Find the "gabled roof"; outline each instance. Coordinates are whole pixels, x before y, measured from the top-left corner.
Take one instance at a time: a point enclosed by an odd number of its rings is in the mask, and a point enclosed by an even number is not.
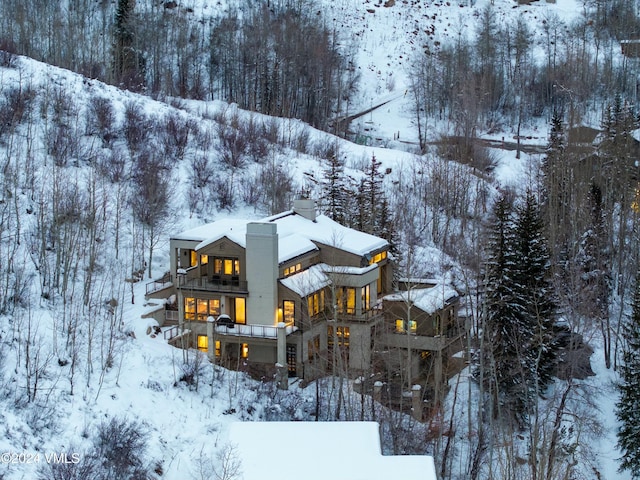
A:
[[[428,314],[432,314],[444,308],[450,300],[455,299],[458,295],[455,289],[447,285],[440,284],[430,288],[415,288],[408,291],[404,291],[388,295],[383,297],[383,301],[399,301],[407,303],[410,301],[412,305],[420,309]]]
[[[381,250],[388,247],[388,242],[381,238],[341,225],[324,215],[317,215],[315,222],[291,211],[262,220],[278,223],[278,234],[283,236],[293,233],[298,233],[312,241],[337,248],[361,256],[377,250]]]
[[[304,297],[327,286],[331,283],[325,272],[328,267],[329,266],[323,263],[321,264],[314,265],[305,270],[280,280],[280,283],[302,297]]]
[[[343,226],[323,215],[317,216],[315,222],[292,211],[288,211],[280,214],[262,219],[256,222],[265,222],[276,223],[279,242],[278,255],[279,263],[318,249],[316,243],[334,247],[353,254],[363,256],[371,252],[388,248],[388,242],[381,238]],[[255,220],[235,219],[227,218],[191,229],[171,237],[172,239],[183,240],[200,241],[195,250],[200,250],[225,237],[242,247],[246,249],[246,225]]]
[[[414,455],[382,456],[379,427],[376,422],[236,422],[230,426],[230,446],[238,461],[242,480],[328,480],[387,480],[397,478],[408,480],[437,480],[433,457]]]

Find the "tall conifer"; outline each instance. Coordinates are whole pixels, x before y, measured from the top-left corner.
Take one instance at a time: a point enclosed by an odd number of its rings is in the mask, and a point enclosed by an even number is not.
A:
[[[629,471],[635,479],[640,477],[640,354],[640,271],[637,277],[632,313],[630,317],[625,320],[624,331],[623,364],[620,368],[621,379],[618,388],[620,395],[616,410],[616,415],[621,424],[617,433],[618,441],[618,447],[623,453],[621,460],[620,471]]]

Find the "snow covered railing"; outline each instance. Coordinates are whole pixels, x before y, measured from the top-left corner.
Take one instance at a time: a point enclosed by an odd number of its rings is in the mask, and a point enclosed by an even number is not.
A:
[[[239,324],[234,324],[233,326],[221,325],[216,325],[216,333],[233,336],[241,336],[263,338],[271,338],[276,339],[277,335],[278,327],[252,324],[247,325]],[[294,325],[285,327],[287,336],[298,329]]]

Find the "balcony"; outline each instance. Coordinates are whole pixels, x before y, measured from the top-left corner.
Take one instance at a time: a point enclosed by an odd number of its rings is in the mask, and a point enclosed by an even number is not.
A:
[[[447,330],[445,335],[429,336],[416,335],[412,333],[400,332],[389,333],[383,334],[381,339],[383,344],[388,347],[395,348],[409,348],[417,350],[439,351],[443,350],[452,343],[461,338],[465,333],[463,329],[458,329],[452,328]]]
[[[277,335],[278,327],[272,326],[252,324],[244,325],[246,324],[234,324],[233,326],[229,325],[216,325],[215,330],[216,334],[220,335],[231,336],[257,338],[276,339]],[[287,326],[285,328],[286,336],[298,330],[296,326]]]
[[[190,277],[187,275],[178,275],[178,288],[185,289],[222,292],[233,292],[248,293],[248,286],[246,281],[241,281],[239,276],[220,276],[214,275],[210,277],[203,276],[201,277]]]

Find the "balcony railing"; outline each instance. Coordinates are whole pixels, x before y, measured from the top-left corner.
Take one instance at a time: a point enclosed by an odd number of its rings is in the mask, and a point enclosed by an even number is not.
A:
[[[241,281],[238,276],[226,277],[222,277],[218,276],[189,278],[190,277],[182,275],[178,277],[178,287],[212,291],[244,292],[248,292],[248,285],[246,281]]]
[[[276,339],[277,335],[278,327],[252,324],[247,325],[241,324],[234,324],[233,327],[225,325],[216,325],[216,333],[218,334],[230,336],[238,336],[260,338],[269,338]],[[297,330],[297,327],[293,326],[287,326],[285,329],[287,336]]]
[[[171,273],[166,273],[162,278],[151,281],[146,284],[146,293],[147,295],[154,292],[159,291],[172,285],[172,281],[173,281]]]

